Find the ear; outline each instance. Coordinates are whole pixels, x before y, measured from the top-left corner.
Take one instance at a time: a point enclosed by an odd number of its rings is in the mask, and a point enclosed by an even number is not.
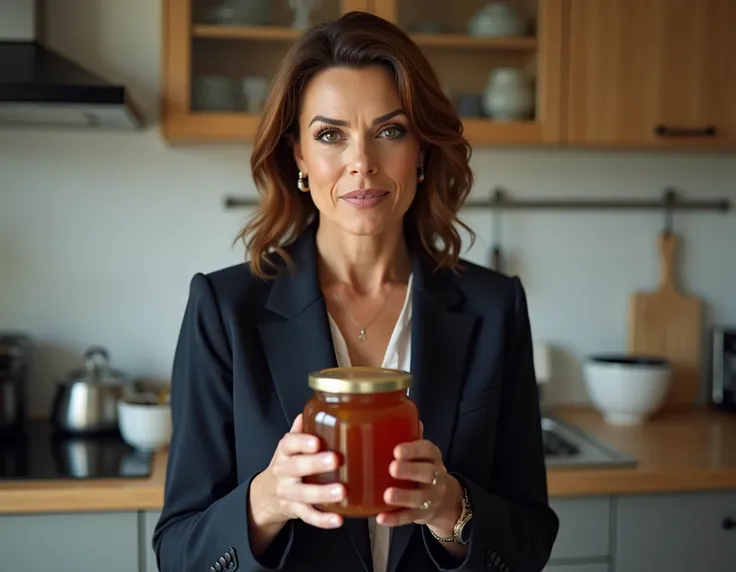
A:
[[[306,171],[304,160],[302,155],[300,142],[292,134],[290,137],[290,143],[292,148],[294,159],[300,171]]]
[[[426,150],[423,146],[418,153],[418,157],[417,168],[422,165],[424,164],[426,155]]]

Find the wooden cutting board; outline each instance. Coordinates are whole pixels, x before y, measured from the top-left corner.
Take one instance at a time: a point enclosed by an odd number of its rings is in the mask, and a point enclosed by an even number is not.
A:
[[[660,272],[660,284],[657,290],[650,292],[636,292],[631,296],[629,323],[629,350],[630,354],[662,357],[670,360],[673,366],[673,376],[670,389],[660,411],[669,411],[686,409],[695,405],[700,385],[702,322],[702,301],[680,291],[676,284],[676,262],[679,244],[678,237],[672,232],[663,232],[659,238]]]

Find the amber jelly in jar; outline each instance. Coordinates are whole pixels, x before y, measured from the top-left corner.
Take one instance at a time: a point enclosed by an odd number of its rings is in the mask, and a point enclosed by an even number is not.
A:
[[[320,438],[320,451],[333,451],[338,454],[339,467],[335,470],[306,477],[303,481],[314,484],[343,483],[346,488],[346,498],[339,503],[316,505],[319,509],[340,514],[347,517],[366,517],[399,509],[386,504],[382,497],[388,487],[415,488],[416,482],[394,479],[389,473],[389,466],[394,458],[394,449],[397,444],[418,440],[419,436],[418,410],[407,394],[412,382],[411,373],[394,369],[366,367],[349,367],[320,370],[309,375],[309,385],[315,391],[303,411],[304,431]]]

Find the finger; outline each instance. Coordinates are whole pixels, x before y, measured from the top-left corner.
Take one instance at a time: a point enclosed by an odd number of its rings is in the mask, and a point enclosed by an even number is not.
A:
[[[420,509],[426,512],[421,508],[423,503],[428,500],[433,504],[437,504],[441,495],[438,495],[434,488],[404,489],[393,487],[389,487],[384,493],[384,501],[388,504],[399,507],[414,509]]]
[[[338,457],[332,452],[325,452],[317,454],[296,454],[283,459],[276,463],[273,469],[274,474],[277,478],[284,477],[301,477],[323,473],[338,468]]]
[[[293,513],[304,522],[319,528],[330,529],[337,528],[343,525],[343,520],[341,516],[337,514],[319,511],[316,509],[307,505],[299,503],[295,503],[292,508]]]
[[[431,462],[442,463],[442,455],[438,448],[431,442],[427,440],[418,440],[411,442],[404,443],[397,445],[394,449],[394,458],[401,460],[425,460]]]
[[[300,412],[300,414],[298,414],[294,421],[290,430],[291,433],[299,433],[303,432],[303,416]]]
[[[424,425],[420,420],[419,422],[419,433],[420,437],[418,438],[423,439],[424,437]]]
[[[278,449],[279,453],[287,457],[294,455],[308,453],[316,453],[319,449],[319,441],[315,436],[302,433],[290,432],[283,436],[279,443]]]
[[[278,497],[284,500],[305,504],[312,504],[333,503],[338,502],[344,499],[346,494],[345,487],[341,484],[321,485],[305,484],[298,481],[281,480],[276,483],[276,493]]]
[[[419,521],[424,517],[423,511],[420,511],[412,509],[404,509],[391,512],[383,513],[379,513],[376,518],[377,524],[390,527],[401,526]]]
[[[389,472],[391,476],[397,479],[412,481],[429,485],[433,484],[435,485],[441,481],[444,470],[442,466],[432,463],[421,461],[417,462],[400,460],[402,461],[393,460],[389,466]],[[437,477],[437,481],[435,483],[435,477]]]

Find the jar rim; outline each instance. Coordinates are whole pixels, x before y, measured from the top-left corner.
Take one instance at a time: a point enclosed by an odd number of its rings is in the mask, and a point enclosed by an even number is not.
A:
[[[362,366],[353,366],[349,367],[338,367],[319,370],[309,374],[309,386],[315,390],[330,393],[355,393],[364,394],[381,393],[404,390],[410,387],[412,383],[412,377],[410,373],[402,370],[378,367]]]

